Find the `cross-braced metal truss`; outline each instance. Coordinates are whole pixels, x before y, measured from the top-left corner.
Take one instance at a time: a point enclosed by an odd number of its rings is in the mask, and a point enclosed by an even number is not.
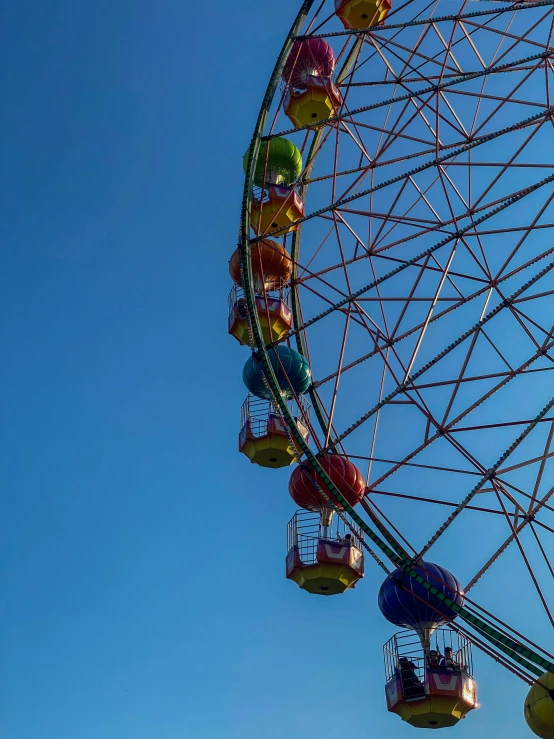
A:
[[[343,31],[328,0],[311,10],[302,37],[322,37],[332,44],[339,63],[335,82],[343,100],[336,117],[295,129],[283,112],[284,82],[271,107],[264,138],[284,135],[296,142],[304,157],[304,169],[295,188],[305,199],[305,213],[295,234],[273,229],[271,238],[282,238],[294,259],[293,305],[294,329],[286,340],[309,357],[314,378],[311,394],[320,428],[311,431],[317,451],[334,449],[363,467],[368,485],[367,508],[400,540],[410,555],[439,559],[472,589],[487,580],[479,599],[495,598],[507,620],[524,628],[529,616],[504,598],[499,580],[507,574],[523,584],[526,602],[539,604],[546,624],[553,626],[554,571],[550,562],[554,529],[554,114],[554,2],[453,2],[449,0],[396,2],[384,25],[363,32]]]

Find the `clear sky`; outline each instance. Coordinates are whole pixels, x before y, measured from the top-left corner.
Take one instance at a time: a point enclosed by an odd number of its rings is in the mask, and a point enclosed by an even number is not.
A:
[[[251,465],[236,451],[245,353],[226,333],[229,255],[235,247],[243,177],[241,163],[271,68],[298,5],[297,0],[186,3],[181,0],[5,0],[0,4],[2,121],[0,171],[2,447],[1,651],[0,724],[3,739],[333,739],[339,736],[410,737],[415,731],[385,711],[381,646],[394,631],[377,612],[376,595],[382,573],[368,562],[366,579],[354,592],[329,599],[310,597],[284,578],[286,524],[294,509],[286,491],[289,470],[269,472]],[[482,708],[451,732],[461,739],[519,739],[526,734],[522,710],[526,686],[480,655],[476,662]]]

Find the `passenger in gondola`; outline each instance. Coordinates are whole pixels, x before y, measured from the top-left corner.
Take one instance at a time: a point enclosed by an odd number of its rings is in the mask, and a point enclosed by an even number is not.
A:
[[[444,658],[440,662],[440,667],[444,667],[448,670],[454,670],[458,666],[453,657],[452,647],[445,647],[445,654]]]
[[[237,307],[239,315],[242,318],[247,318],[248,314],[247,303],[245,299],[244,298],[240,298],[237,302]]]
[[[350,533],[347,533],[344,538],[344,540],[345,544],[350,545],[352,544],[352,537]]]
[[[428,657],[428,666],[431,667],[439,667],[440,663],[441,656],[437,650],[430,650]]]
[[[415,666],[413,662],[409,660],[405,657],[399,657],[399,667],[401,675],[404,680],[411,680],[415,678]]]
[[[399,665],[403,691],[404,694],[407,699],[423,697],[425,695],[424,686],[422,685],[415,672],[415,666],[413,662],[404,657],[399,657]]]

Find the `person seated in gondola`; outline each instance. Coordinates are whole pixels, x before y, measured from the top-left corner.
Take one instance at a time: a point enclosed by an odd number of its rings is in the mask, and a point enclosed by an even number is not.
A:
[[[436,650],[430,650],[427,660],[428,660],[428,667],[440,667],[441,654]]]
[[[445,668],[448,670],[453,670],[458,667],[457,663],[454,659],[452,649],[451,647],[445,647],[445,653],[444,657],[440,662],[440,666]]]
[[[415,665],[412,661],[407,659],[407,657],[399,657],[399,667],[401,675],[403,681],[410,681],[414,679],[417,679],[415,673]]]
[[[405,698],[416,698],[423,697],[425,694],[424,686],[422,685],[415,672],[415,666],[413,662],[404,657],[399,657],[399,665],[403,691]]]
[[[243,318],[247,318],[248,314],[247,303],[245,299],[244,298],[240,298],[237,302],[237,309],[240,317]]]
[[[344,538],[344,543],[348,545],[352,544],[352,537],[350,533],[347,533]]]

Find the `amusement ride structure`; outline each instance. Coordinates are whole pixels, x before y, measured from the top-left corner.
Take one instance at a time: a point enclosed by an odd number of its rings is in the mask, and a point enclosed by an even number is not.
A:
[[[243,163],[246,176],[238,247],[230,259],[229,333],[251,352],[242,371],[248,395],[242,407],[239,449],[252,463],[272,469],[293,465],[288,491],[299,509],[289,523],[285,576],[310,594],[333,596],[354,589],[368,565],[384,571],[378,602],[383,617],[400,629],[384,647],[386,708],[415,727],[437,729],[454,725],[478,705],[471,650],[478,647],[530,686],[523,711],[530,730],[544,739],[554,739],[554,657],[527,635],[553,628],[554,570],[550,562],[554,520],[554,0],[433,0],[305,0],[277,59]],[[501,599],[501,579],[510,579],[510,598]]]

